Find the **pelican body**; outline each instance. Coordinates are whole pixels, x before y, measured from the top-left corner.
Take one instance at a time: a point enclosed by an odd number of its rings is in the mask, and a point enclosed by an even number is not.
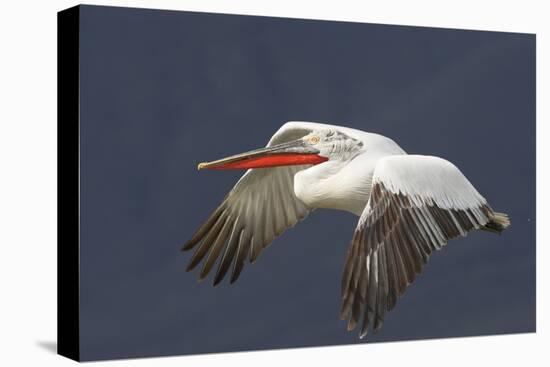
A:
[[[213,284],[217,286],[232,267],[230,283],[234,283],[242,272],[245,261],[255,262],[262,250],[287,229],[292,227],[314,209],[325,208],[351,212],[359,217],[345,261],[341,287],[342,305],[340,313],[342,319],[348,319],[347,330],[352,330],[361,322],[359,337],[364,337],[371,326],[375,333],[381,328],[386,312],[392,310],[398,298],[421,271],[432,252],[441,248],[451,239],[477,229],[500,233],[511,224],[506,214],[495,212],[456,166],[443,158],[421,155],[409,155],[392,140],[381,135],[341,126],[309,122],[286,122],[272,137],[266,147],[211,162],[200,163],[197,169],[247,169],[245,173],[210,217],[184,246],[182,250],[196,249],[186,270],[191,270],[203,261],[199,279],[204,279],[218,262]]]

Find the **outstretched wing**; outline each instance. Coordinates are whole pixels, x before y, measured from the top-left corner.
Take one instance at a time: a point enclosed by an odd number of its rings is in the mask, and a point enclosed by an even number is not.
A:
[[[247,259],[252,263],[257,259],[261,251],[283,232],[305,217],[311,210],[295,196],[293,186],[295,173],[310,166],[289,166],[248,170],[241,178],[210,217],[184,246],[182,250],[196,249],[187,268],[188,272],[204,260],[199,279],[204,279],[215,265],[217,259],[221,256],[213,282],[215,286],[222,280],[232,265],[231,283],[235,282],[239,276]],[[268,146],[278,144],[297,139],[310,133],[318,124],[291,122],[283,125],[269,141]]]
[[[393,309],[399,296],[403,294],[408,286],[422,270],[432,251],[440,249],[447,241],[460,235],[464,236],[471,230],[480,228],[491,229],[490,225],[495,222],[499,225],[494,230],[503,230],[509,223],[506,215],[493,212],[486,201],[452,163],[437,157],[413,155],[389,156],[380,160],[375,167],[370,198],[360,218],[348,252],[343,274],[341,319],[348,319],[348,330],[354,329],[363,316],[360,337],[366,336],[370,324],[375,332],[380,329],[386,312]]]

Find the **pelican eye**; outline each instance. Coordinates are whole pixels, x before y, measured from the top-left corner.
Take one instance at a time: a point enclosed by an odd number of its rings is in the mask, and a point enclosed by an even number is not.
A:
[[[308,140],[310,144],[316,144],[320,141],[320,137],[318,136],[310,136]]]

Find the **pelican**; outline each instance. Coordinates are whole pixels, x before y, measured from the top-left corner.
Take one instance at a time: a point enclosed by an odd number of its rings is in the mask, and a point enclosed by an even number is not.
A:
[[[306,217],[315,208],[328,208],[351,212],[359,217],[345,260],[341,284],[341,320],[347,320],[347,328],[350,332],[360,323],[359,337],[363,338],[370,328],[374,333],[380,330],[386,313],[393,309],[398,299],[421,272],[431,253],[442,248],[449,240],[477,229],[500,233],[511,224],[506,214],[493,211],[485,199],[454,164],[439,157],[423,155],[409,155],[392,140],[384,136],[341,126],[318,123],[293,121],[285,123],[273,136],[265,147],[198,165],[199,170],[243,169],[247,170],[213,213],[181,250],[196,249],[189,262],[187,272],[203,262],[198,280],[204,280],[220,258],[212,285],[217,286],[231,268],[230,285],[238,279],[246,261],[254,263],[260,254],[274,239]]]

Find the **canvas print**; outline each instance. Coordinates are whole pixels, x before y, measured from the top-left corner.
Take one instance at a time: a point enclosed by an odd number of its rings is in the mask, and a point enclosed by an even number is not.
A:
[[[59,92],[60,170],[69,178],[60,178],[59,353],[78,360],[93,360],[332,345],[368,343],[528,332],[535,332],[535,35],[528,34],[94,6],[79,6],[59,13]]]

